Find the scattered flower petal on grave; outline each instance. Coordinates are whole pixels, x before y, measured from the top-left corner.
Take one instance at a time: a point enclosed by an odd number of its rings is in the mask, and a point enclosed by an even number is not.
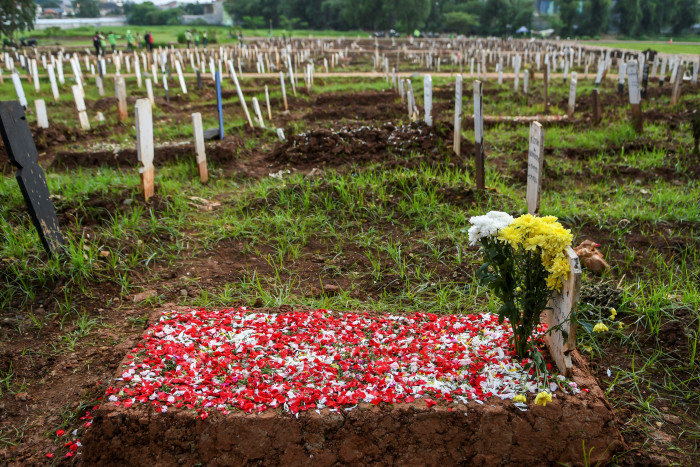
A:
[[[205,419],[210,412],[238,410],[250,413],[279,409],[295,414],[309,410],[350,410],[358,404],[409,403],[422,398],[428,405],[476,402],[482,403],[490,397],[511,399],[524,390],[534,393],[541,389],[532,368],[526,366],[530,361],[516,358],[508,342],[512,334],[508,321],[499,324],[497,315],[440,315],[421,313],[406,315],[381,315],[332,312],[325,310],[266,313],[253,312],[242,308],[215,310],[194,309],[183,312],[167,312],[145,332],[143,341],[130,352],[121,371],[118,385],[107,389],[108,400],[127,408],[138,403],[165,412],[171,407],[196,410],[200,418]],[[579,387],[562,384],[561,388],[570,394],[580,393]],[[545,328],[541,327],[534,339],[540,342]]]

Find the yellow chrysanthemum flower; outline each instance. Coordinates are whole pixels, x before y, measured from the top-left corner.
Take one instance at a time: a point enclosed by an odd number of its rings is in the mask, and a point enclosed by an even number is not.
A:
[[[514,395],[513,402],[516,403],[526,403],[527,399],[525,395],[519,394],[515,396]]]
[[[606,332],[610,329],[607,326],[601,322],[599,322],[593,327],[593,331],[597,333]]]
[[[537,405],[546,406],[547,402],[551,402],[552,400],[552,395],[545,391],[541,391],[536,397],[535,402]]]

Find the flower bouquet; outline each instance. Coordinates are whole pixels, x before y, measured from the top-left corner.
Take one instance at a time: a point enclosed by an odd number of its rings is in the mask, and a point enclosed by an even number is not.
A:
[[[526,358],[530,350],[530,338],[540,323],[540,316],[555,292],[560,290],[570,271],[566,250],[571,244],[573,237],[570,231],[562,227],[554,216],[536,217],[528,214],[515,218],[503,212],[492,211],[483,216],[471,217],[470,222],[469,237],[471,246],[480,243],[483,253],[484,263],[477,272],[480,282],[490,288],[502,304],[498,312],[500,322],[508,318],[513,331],[513,344],[516,355],[521,358]]]

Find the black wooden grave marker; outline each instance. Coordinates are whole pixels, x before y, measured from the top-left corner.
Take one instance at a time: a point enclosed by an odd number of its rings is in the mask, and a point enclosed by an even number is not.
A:
[[[54,255],[60,252],[64,240],[61,234],[54,206],[51,200],[44,172],[38,163],[38,154],[22,107],[18,101],[0,101],[0,131],[10,160],[18,169],[16,177],[32,220],[44,247],[49,255]]]

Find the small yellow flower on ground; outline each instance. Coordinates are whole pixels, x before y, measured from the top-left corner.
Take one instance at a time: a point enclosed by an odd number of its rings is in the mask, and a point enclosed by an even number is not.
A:
[[[617,312],[615,308],[611,308],[610,311],[611,314],[609,319],[612,320],[614,320],[616,317]]]
[[[515,291],[517,292],[515,293],[520,293],[522,291],[521,287],[518,286]]]
[[[546,406],[547,402],[551,402],[552,398],[551,394],[545,391],[541,391],[536,397],[535,402],[537,405]]]
[[[514,395],[513,401],[514,403],[518,403],[518,402],[522,403],[526,403],[527,400],[525,395],[519,394],[515,396]]]
[[[593,327],[593,331],[597,333],[605,332],[609,330],[609,329],[606,325],[601,322],[599,322]]]

